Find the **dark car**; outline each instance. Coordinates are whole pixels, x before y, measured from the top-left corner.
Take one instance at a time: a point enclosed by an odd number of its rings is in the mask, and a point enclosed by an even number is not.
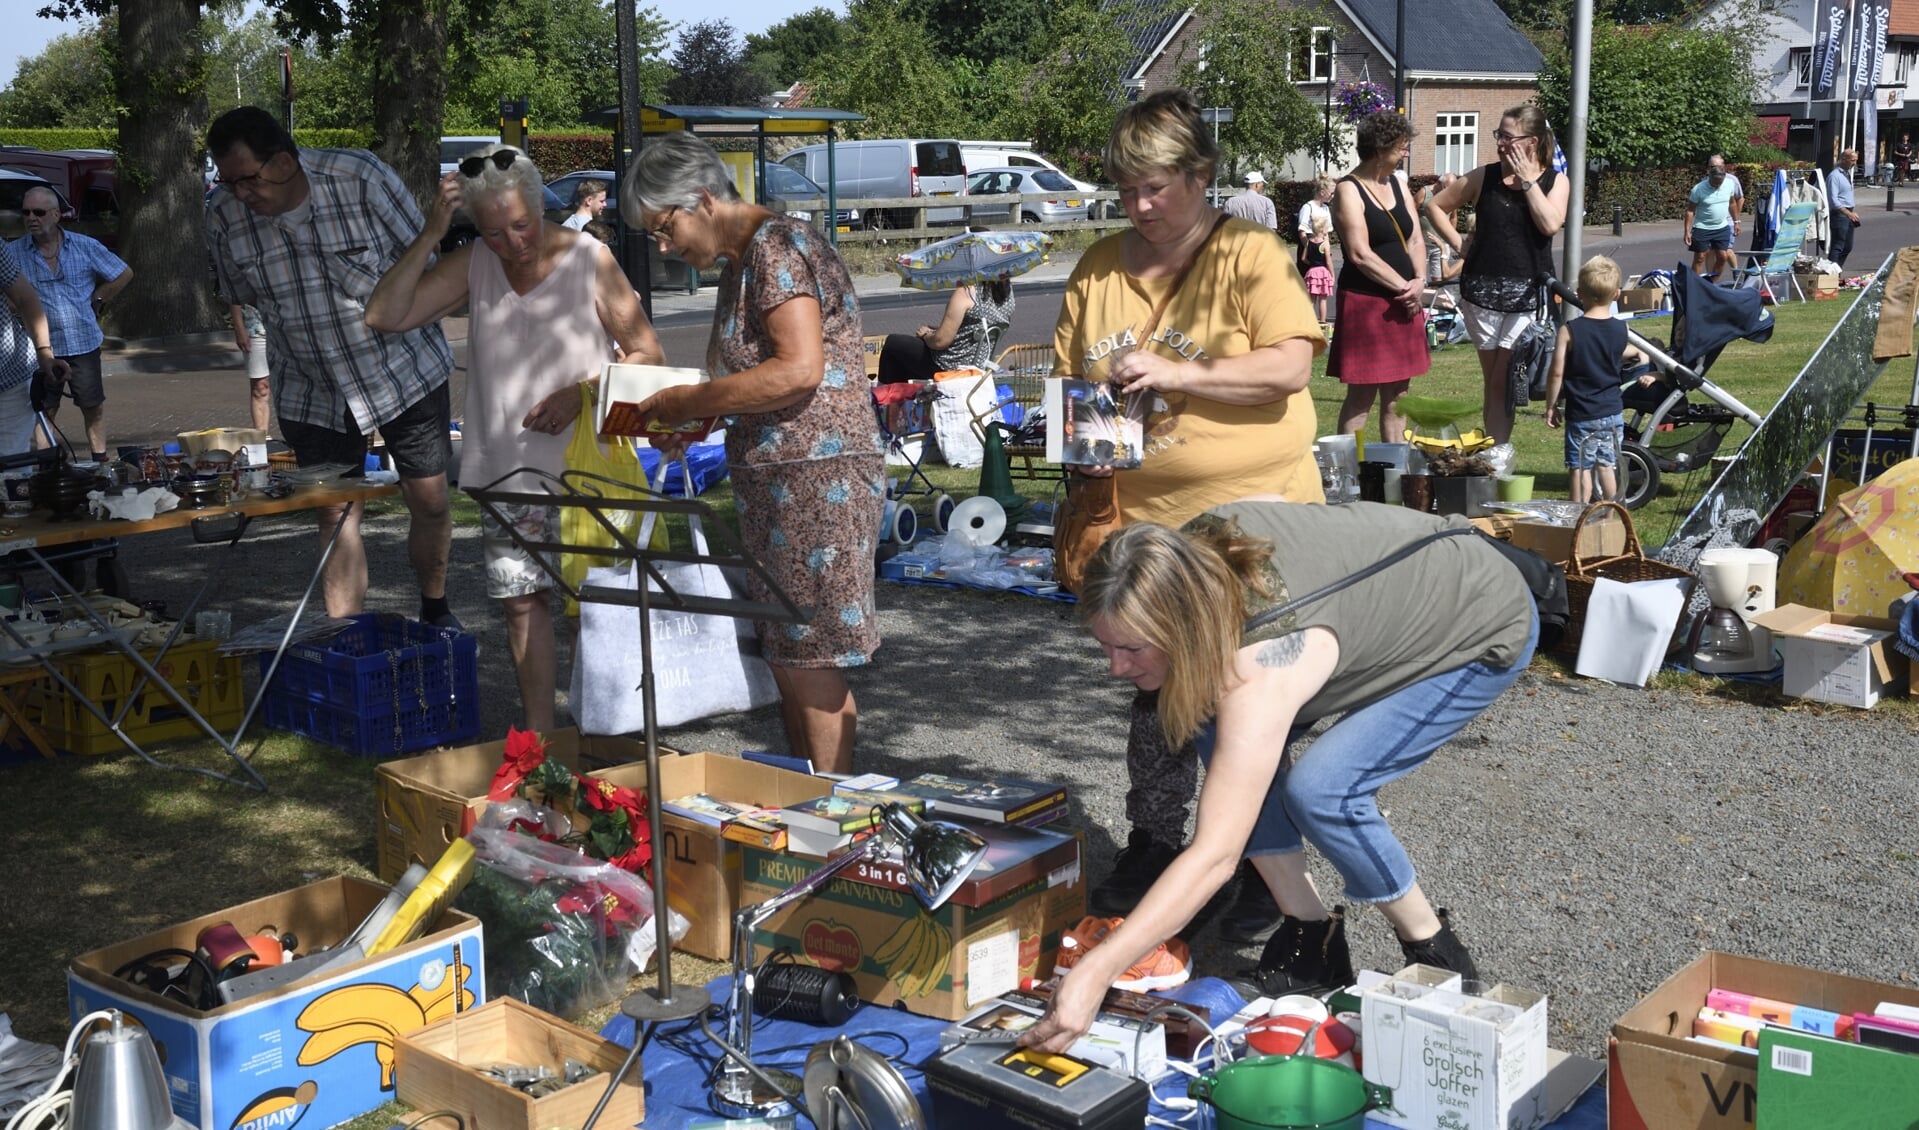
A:
[[[608,186],[607,206],[599,219],[610,224],[617,224],[619,219],[617,174],[609,170],[578,170],[552,180],[546,186],[550,195],[557,199],[549,200],[547,218],[561,223],[574,212],[576,185],[587,179],[598,179]]]
[[[787,201],[826,200],[826,190],[808,177],[786,166],[778,164],[762,165],[764,193],[768,207],[811,223],[815,218],[814,212],[804,209],[794,209],[784,206]],[[840,208],[835,211],[835,225],[845,229],[860,223],[860,213],[858,209]]]

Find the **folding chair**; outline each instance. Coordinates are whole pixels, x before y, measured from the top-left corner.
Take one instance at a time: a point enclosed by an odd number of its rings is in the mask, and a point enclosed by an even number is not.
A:
[[[1044,397],[1044,380],[1052,373],[1054,361],[1053,345],[1041,343],[1026,343],[1009,346],[995,357],[995,386],[1005,390],[989,406],[973,415],[972,428],[984,446],[987,425],[1000,422],[1014,430],[1002,440],[1010,474],[1034,480],[1063,479],[1065,469],[1045,462],[1045,433],[1035,427]]]
[[[1771,280],[1774,275],[1783,273],[1787,276],[1789,293],[1796,292],[1801,303],[1807,300],[1797,278],[1794,268],[1818,206],[1812,202],[1798,202],[1787,207],[1782,217],[1777,235],[1771,249],[1763,258],[1755,253],[1749,253],[1746,266],[1734,269],[1734,286],[1745,286],[1745,280],[1757,276],[1758,288],[1767,300],[1776,304],[1780,297],[1774,293]]]

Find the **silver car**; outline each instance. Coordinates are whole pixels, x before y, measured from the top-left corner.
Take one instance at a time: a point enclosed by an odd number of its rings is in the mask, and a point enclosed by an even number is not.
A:
[[[1089,202],[1073,182],[1058,172],[1046,168],[1002,167],[970,172],[967,190],[969,196],[1050,194],[1046,200],[1023,200],[1016,204],[970,204],[972,222],[976,224],[1051,223],[1089,219]]]

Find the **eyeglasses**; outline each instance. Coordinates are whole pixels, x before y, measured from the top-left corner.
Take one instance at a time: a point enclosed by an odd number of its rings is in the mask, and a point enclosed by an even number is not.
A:
[[[671,242],[673,238],[673,225],[682,210],[677,206],[671,206],[655,226],[647,231],[648,237],[657,242]]]
[[[1522,133],[1514,134],[1510,134],[1504,131],[1496,131],[1495,138],[1500,141],[1515,141],[1524,140],[1532,135]]]
[[[42,208],[22,208],[23,215],[30,217],[44,217],[53,214],[53,210]]]
[[[1709,166],[1707,170],[1709,175],[1724,175],[1728,170],[1723,166]]]
[[[236,189],[241,186],[256,183],[271,185],[281,185],[291,178],[269,179],[264,174],[266,169],[279,154],[268,157],[253,173],[237,177],[218,177],[214,183],[231,189]]]
[[[486,162],[490,160],[496,169],[504,171],[510,168],[519,155],[515,150],[503,149],[488,155],[473,155],[462,160],[459,165],[459,171],[468,178],[476,178],[483,174]]]

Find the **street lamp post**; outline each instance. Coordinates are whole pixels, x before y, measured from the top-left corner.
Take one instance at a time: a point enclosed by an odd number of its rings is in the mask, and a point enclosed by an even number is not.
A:
[[[1234,110],[1230,107],[1202,108],[1202,121],[1212,123],[1216,150],[1218,149],[1219,135],[1219,127],[1222,122],[1231,123],[1234,119]],[[1219,171],[1216,164],[1213,192],[1216,204],[1220,193],[1219,178]]]

